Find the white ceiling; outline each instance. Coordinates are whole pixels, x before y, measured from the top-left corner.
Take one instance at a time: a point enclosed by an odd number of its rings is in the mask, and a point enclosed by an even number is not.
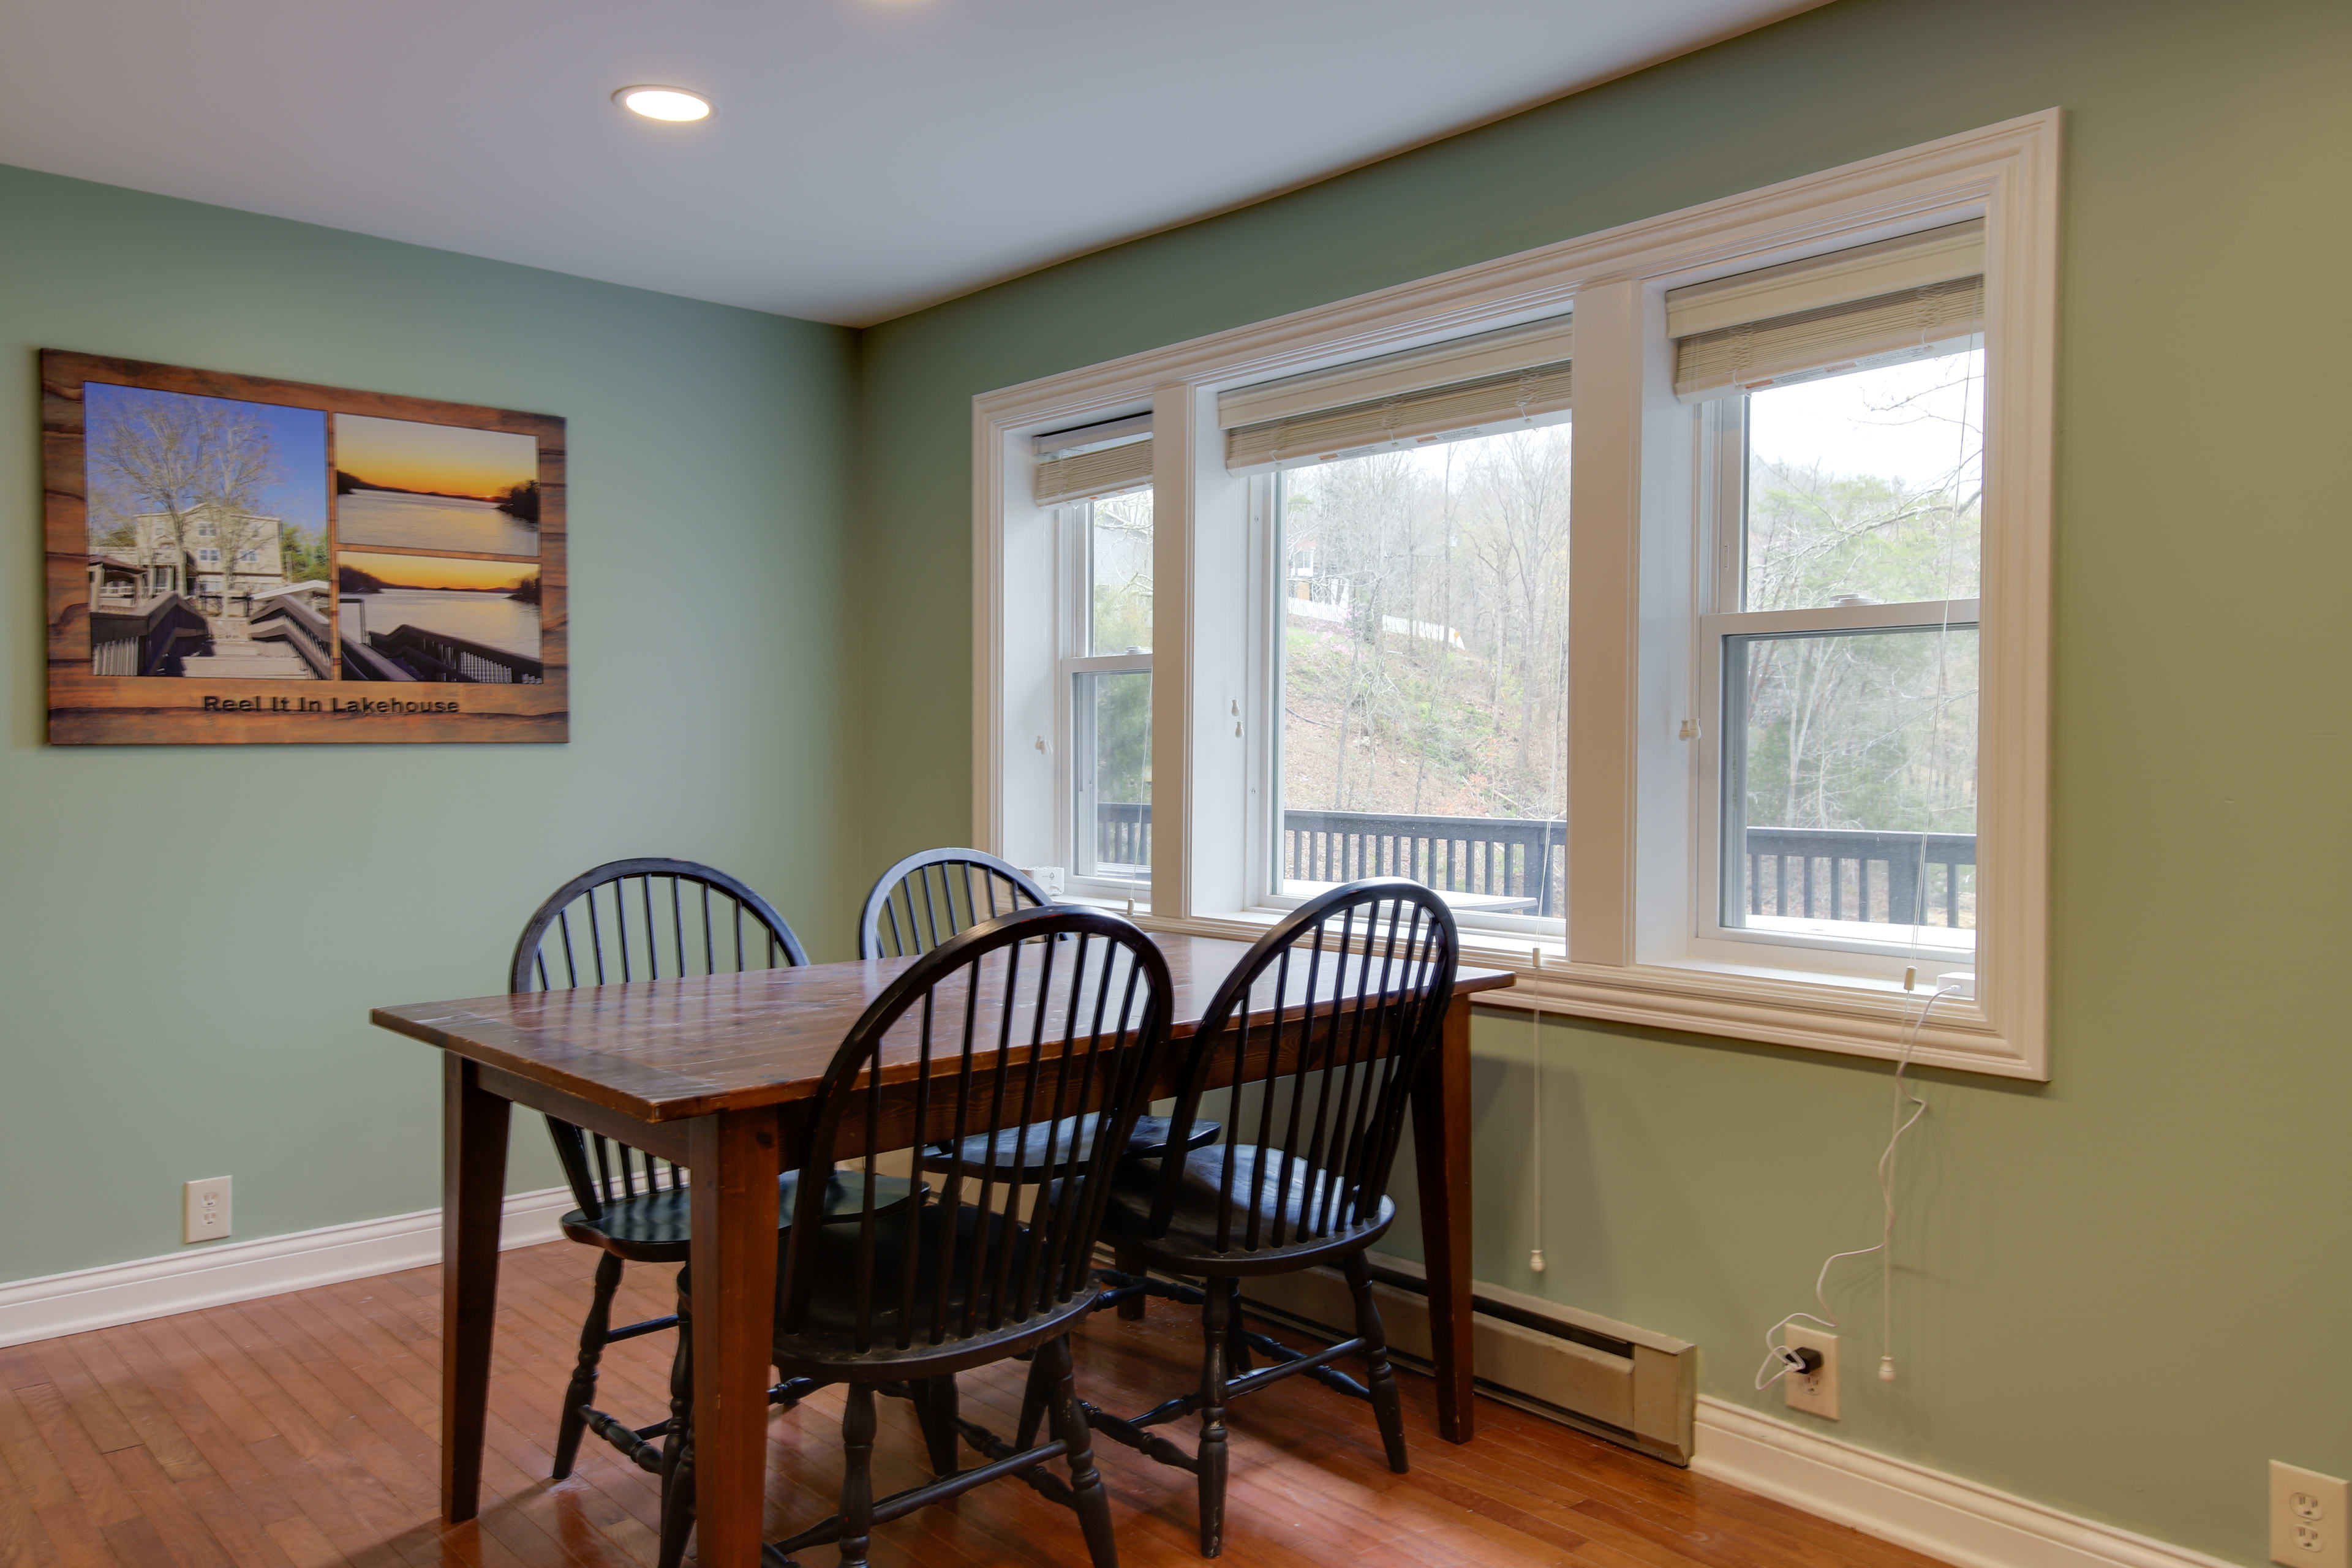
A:
[[[0,0],[0,162],[795,316],[867,324],[1064,258],[1263,196],[1805,8],[1817,0]],[[650,80],[706,93],[718,112],[698,126],[648,123],[611,104],[614,88]]]

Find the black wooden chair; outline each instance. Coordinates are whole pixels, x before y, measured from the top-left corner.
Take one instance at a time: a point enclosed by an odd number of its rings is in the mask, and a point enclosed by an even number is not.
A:
[[[860,922],[860,956],[868,959],[899,957],[928,951],[967,927],[1020,908],[1047,906],[1055,901],[1026,872],[994,856],[971,847],[929,849],[905,858],[884,872],[868,893]],[[1011,1175],[1034,1182],[1048,1173],[1034,1168],[1014,1171],[1011,1164],[1016,1144],[1034,1152],[1050,1148],[1081,1161],[1089,1156],[1097,1127],[1093,1116],[1080,1116],[1051,1140],[1038,1128],[1010,1129],[992,1151],[977,1139],[967,1139],[960,1151],[937,1142],[920,1152],[920,1169],[937,1173],[958,1159],[967,1164],[991,1163],[1000,1180]],[[1168,1119],[1147,1113],[1138,1118],[1127,1152],[1156,1154],[1167,1145]],[[1213,1141],[1218,1131],[1213,1123],[1195,1129],[1193,1147]]]
[[[803,1386],[845,1385],[845,1468],[839,1513],[764,1549],[763,1562],[785,1562],[803,1548],[837,1542],[843,1568],[866,1563],[872,1528],[990,1480],[1013,1475],[1077,1512],[1094,1568],[1117,1568],[1109,1508],[1092,1459],[1087,1424],[1074,1390],[1067,1333],[1094,1304],[1090,1263],[1122,1141],[1160,1069],[1172,987],[1164,957],[1142,932],[1115,914],[1048,906],[1008,914],[965,930],[918,959],[875,1000],[844,1041],[813,1100],[800,1197],[779,1276],[773,1353],[775,1366]],[[1055,1172],[1052,1180],[1008,1184],[999,1165],[950,1159],[942,1182],[905,1203],[870,1170],[841,1173],[856,1202],[855,1223],[824,1226],[814,1181],[845,1154],[883,1150],[892,1121],[955,1131],[946,1148],[1013,1138],[1015,1169]],[[1051,1424],[1052,1440],[1038,1444],[1034,1419],[1013,1445],[957,1411],[954,1373],[1024,1354],[1030,1358],[1024,1406]],[[937,1479],[877,1500],[871,1484],[876,1394],[902,1388],[912,1394]],[[673,1405],[683,1452],[664,1508],[690,1514],[695,1506],[690,1368],[682,1356]],[[1065,1131],[1085,1111],[1113,1135],[1075,1153]],[[959,1437],[987,1460],[960,1468]],[[1066,1485],[1041,1468],[1056,1457],[1067,1460]],[[973,1068],[982,1051],[1001,1052],[1002,1067]],[[1021,1145],[1034,1134],[1048,1145],[1033,1152]],[[875,1089],[886,1058],[892,1081]]]
[[[936,848],[908,856],[886,870],[870,889],[860,918],[859,957],[868,959],[908,956],[926,952],[969,927],[1021,909],[1046,906],[1055,901],[1027,873],[995,856],[972,848]]]
[[[1364,1255],[1394,1219],[1386,1190],[1417,1073],[1440,1045],[1459,947],[1452,912],[1436,893],[1414,882],[1387,879],[1353,882],[1311,899],[1256,942],[1208,1003],[1183,1068],[1171,1135],[1184,1140],[1213,1093],[1232,1139],[1189,1152],[1181,1161],[1136,1156],[1121,1163],[1104,1227],[1121,1261],[1097,1302],[1139,1316],[1146,1293],[1202,1306],[1205,1347],[1200,1388],[1127,1421],[1087,1408],[1100,1434],[1198,1477],[1200,1552],[1213,1558],[1222,1551],[1227,1467],[1226,1407],[1237,1398],[1299,1373],[1370,1403],[1392,1471],[1407,1471],[1401,1409]],[[1354,1295],[1355,1334],[1307,1353],[1244,1328],[1238,1301],[1242,1279],[1336,1264]],[[1200,1441],[1192,1454],[1150,1429],[1198,1411]],[[1240,1082],[1210,1092],[1205,1083],[1218,1057],[1238,1050]],[[1361,1384],[1328,1364],[1342,1356],[1362,1356],[1369,1374]],[[1285,1023],[1250,1025],[1250,1010],[1272,1008],[1280,996]],[[1141,1277],[1145,1269],[1203,1281],[1202,1289]],[[1251,1351],[1265,1352],[1272,1364],[1252,1370]]]
[[[783,919],[750,887],[714,868],[680,860],[640,858],[601,865],[564,884],[532,915],[517,943],[510,966],[509,990],[522,992],[804,964],[806,952]],[[678,1317],[664,1316],[617,1328],[610,1327],[611,1306],[627,1262],[685,1264],[690,1252],[690,1198],[678,1168],[646,1152],[550,1116],[547,1124],[578,1207],[560,1221],[566,1237],[603,1251],[559,1427],[551,1474],[558,1480],[571,1474],[583,1433],[593,1430],[645,1469],[664,1474],[665,1447],[649,1441],[670,1432],[668,1420],[635,1428],[592,1406],[602,1353],[610,1344],[677,1327]],[[829,1210],[844,1219],[857,1214],[864,1198],[836,1178],[824,1191]],[[793,1214],[799,1174],[785,1175],[780,1194],[780,1226]],[[884,1203],[905,1202],[910,1183],[885,1178],[879,1189]],[[798,1392],[785,1383],[772,1392],[772,1403],[789,1404]],[[678,1558],[666,1539],[662,1562],[673,1565]]]

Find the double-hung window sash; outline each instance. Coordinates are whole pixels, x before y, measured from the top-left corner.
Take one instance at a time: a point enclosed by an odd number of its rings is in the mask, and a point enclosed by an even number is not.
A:
[[[1718,567],[1706,595],[1717,612],[1698,617],[1699,660],[1718,728],[1711,814],[1717,886],[1701,893],[1714,913],[1699,921],[1703,932],[1916,950],[1924,941],[1958,952],[1972,943],[1960,931],[1964,879],[1974,871],[1974,835],[1851,833],[1750,824],[1750,692],[1821,679],[1836,662],[1884,662],[1894,639],[1967,637],[1969,669],[1979,610],[1975,597],[1868,604],[1850,595],[1808,607],[1748,607],[1748,395],[1964,352],[1982,344],[1984,225],[1977,220],[1668,292],[1666,302],[1678,399],[1699,405],[1712,458]]]
[[[1148,489],[1152,479],[1153,447],[1149,414],[1034,437],[1033,500],[1056,510],[1061,575],[1056,700],[1067,744],[1065,838],[1074,876],[1132,887],[1149,879],[1150,810],[1148,764],[1151,657],[1148,629],[1130,627],[1116,637],[1116,605],[1099,604],[1107,579],[1149,566],[1149,509],[1120,501]],[[1141,544],[1133,537],[1140,510]]]

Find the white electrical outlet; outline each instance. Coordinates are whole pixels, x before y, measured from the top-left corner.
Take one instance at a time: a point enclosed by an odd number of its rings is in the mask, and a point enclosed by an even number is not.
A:
[[[1038,866],[1025,868],[1049,896],[1059,898],[1065,890],[1065,879],[1066,868],[1058,866]]]
[[[2273,1460],[2269,1468],[2271,1557],[2273,1562],[2301,1568],[2352,1568],[2352,1558],[2347,1557],[2347,1526],[2352,1526],[2352,1517],[2347,1517],[2347,1481]]]
[[[1782,1379],[1787,1406],[1830,1420],[1839,1420],[1838,1342],[1836,1334],[1816,1328],[1802,1328],[1791,1325],[1784,1335],[1784,1342],[1792,1351],[1812,1350],[1821,1356],[1820,1365],[1808,1374],[1793,1369]]]
[[[184,1241],[191,1243],[218,1239],[231,1235],[231,1177],[226,1175],[186,1183],[184,1187]]]

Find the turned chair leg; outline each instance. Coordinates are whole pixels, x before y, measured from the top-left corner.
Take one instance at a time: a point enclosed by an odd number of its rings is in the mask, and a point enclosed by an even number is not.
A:
[[[1372,1294],[1368,1261],[1360,1249],[1349,1255],[1343,1270],[1354,1300],[1357,1335],[1367,1344],[1364,1352],[1368,1366],[1367,1384],[1391,1470],[1401,1475],[1409,1471],[1399,1393],[1390,1363],[1383,1324]]]
[[[1221,1555],[1227,1474],[1227,1436],[1224,1423],[1227,1374],[1225,1360],[1236,1282],[1226,1279],[1209,1280],[1203,1306],[1204,1354],[1202,1379],[1201,1432],[1197,1453],[1198,1479],[1199,1543],[1202,1557]]]
[[[953,1375],[917,1381],[912,1386],[914,1406],[935,1475],[944,1478],[957,1472],[960,1458],[959,1394]]]
[[[1232,1280],[1233,1297],[1227,1335],[1225,1373],[1228,1380],[1244,1375],[1252,1370],[1254,1364],[1240,1299],[1240,1281]]]
[[[663,1448],[658,1568],[680,1568],[695,1521],[695,1482],[693,1455],[693,1379],[690,1286],[683,1269],[678,1279],[678,1337],[671,1373],[671,1428]]]
[[[845,1466],[840,1515],[843,1526],[838,1549],[843,1568],[866,1568],[870,1540],[875,1502],[871,1474],[871,1460],[877,1429],[873,1385],[856,1382],[847,1386],[843,1428]]]
[[[1127,1247],[1114,1247],[1114,1267],[1120,1275],[1139,1279],[1148,1270],[1142,1255],[1134,1249]],[[1144,1321],[1146,1311],[1144,1293],[1139,1292],[1119,1302],[1116,1310],[1118,1320],[1126,1321]]]
[[[582,1407],[593,1402],[601,1357],[607,1342],[612,1304],[623,1274],[623,1259],[609,1253],[602,1254],[595,1272],[593,1302],[581,1331],[577,1362],[566,1391],[554,1452],[551,1478],[560,1481],[572,1474],[586,1426]]]
[[[1037,1431],[1047,1415],[1046,1405],[1052,1393],[1050,1367],[1042,1356],[1033,1356],[1025,1381],[1021,1412],[1013,1447],[1019,1450],[1034,1446]]]
[[[1046,1369],[1045,1379],[1051,1383],[1050,1410],[1054,1436],[1067,1445],[1066,1456],[1076,1510],[1079,1516],[1093,1568],[1118,1568],[1109,1502],[1093,1458],[1088,1424],[1075,1390],[1073,1353],[1066,1335],[1041,1347],[1035,1363]]]

